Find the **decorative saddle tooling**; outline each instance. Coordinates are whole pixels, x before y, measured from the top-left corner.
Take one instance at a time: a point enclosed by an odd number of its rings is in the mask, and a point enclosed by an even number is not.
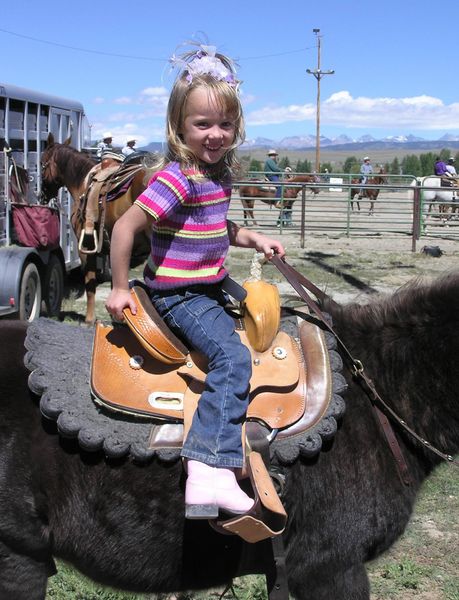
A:
[[[301,323],[297,339],[277,329],[281,312],[275,298],[278,289],[261,281],[264,285],[257,303],[255,286],[246,285],[249,293],[245,301],[247,329],[237,329],[242,341],[250,350],[253,366],[250,387],[250,402],[243,432],[246,464],[243,474],[249,477],[255,497],[255,504],[249,513],[225,520],[212,522],[212,526],[224,532],[237,534],[250,543],[281,534],[285,527],[287,516],[267,469],[269,461],[269,443],[274,437],[288,439],[315,426],[326,413],[332,394],[332,376],[324,333],[315,323],[305,320]],[[143,287],[134,286],[131,292],[137,304],[137,312],[134,316],[127,308],[124,314],[128,327],[96,324],[91,371],[91,390],[95,402],[109,409],[154,419],[158,425],[152,428],[150,448],[180,448],[190,426],[200,395],[203,391],[207,368],[206,359],[198,353],[188,349],[167,327],[156,312]],[[244,317],[237,322],[243,325]]]

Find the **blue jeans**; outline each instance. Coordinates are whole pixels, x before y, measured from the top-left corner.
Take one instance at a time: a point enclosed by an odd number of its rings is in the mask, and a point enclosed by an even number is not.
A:
[[[190,347],[200,352],[208,358],[208,372],[205,382],[205,388],[199,400],[190,430],[184,443],[181,456],[197,460],[212,466],[232,468],[243,467],[243,455],[241,438],[243,421],[248,407],[251,370],[251,358],[249,350],[241,343],[239,336],[236,332],[234,320],[224,309],[226,298],[219,285],[190,286],[187,290],[176,290],[164,292],[155,290],[150,293],[154,306],[169,327]]]
[[[271,182],[278,182],[280,181],[280,177],[277,175],[269,175],[268,178]],[[282,191],[281,186],[277,186],[279,187],[276,187],[275,198],[281,198],[282,194]]]

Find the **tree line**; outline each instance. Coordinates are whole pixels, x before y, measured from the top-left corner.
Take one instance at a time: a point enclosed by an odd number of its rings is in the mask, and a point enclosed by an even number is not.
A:
[[[454,153],[450,150],[445,148],[438,152],[430,152],[419,154],[409,154],[400,159],[396,157],[390,162],[387,162],[381,165],[386,173],[397,175],[409,175],[420,177],[434,174],[434,165],[438,157],[447,162],[451,156],[454,158],[456,164],[459,164],[459,152]],[[329,162],[320,163],[320,173],[359,173],[361,164],[361,160],[354,156],[350,156],[345,159],[343,163],[334,166]],[[279,157],[279,166],[282,170],[289,166],[294,172],[301,173],[311,173],[315,170],[310,160],[298,160],[294,164],[287,156]],[[264,161],[253,159],[249,156],[240,156],[241,168],[241,173],[246,174],[249,172],[262,172],[264,169]]]

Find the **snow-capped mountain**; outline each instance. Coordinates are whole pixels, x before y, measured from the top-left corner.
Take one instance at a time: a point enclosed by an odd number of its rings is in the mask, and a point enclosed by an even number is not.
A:
[[[453,141],[459,141],[459,135],[447,134],[446,134],[440,138],[440,141],[452,142]]]
[[[426,149],[430,147],[437,149],[440,143],[453,143],[454,148],[459,141],[459,135],[446,134],[438,140],[428,140],[411,134],[394,136],[388,136],[381,139],[377,139],[369,134],[363,135],[356,139],[350,138],[347,134],[342,134],[334,138],[329,138],[321,135],[320,147],[336,147],[336,149],[349,150],[355,149],[364,150],[367,145],[369,149],[377,147],[383,147],[388,148],[392,146],[398,146],[406,144],[407,148],[414,149],[419,143],[419,148]],[[261,137],[250,140],[246,140],[241,147],[242,150],[275,148],[279,150],[303,150],[315,148],[315,135],[311,134],[304,136],[291,136],[276,140]]]

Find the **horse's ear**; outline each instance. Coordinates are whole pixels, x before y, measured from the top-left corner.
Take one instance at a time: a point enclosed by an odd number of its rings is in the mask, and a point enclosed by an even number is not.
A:
[[[47,139],[46,146],[48,147],[53,146],[55,142],[53,134],[50,132]]]
[[[70,145],[71,141],[71,137],[68,137],[63,143],[63,145]]]

